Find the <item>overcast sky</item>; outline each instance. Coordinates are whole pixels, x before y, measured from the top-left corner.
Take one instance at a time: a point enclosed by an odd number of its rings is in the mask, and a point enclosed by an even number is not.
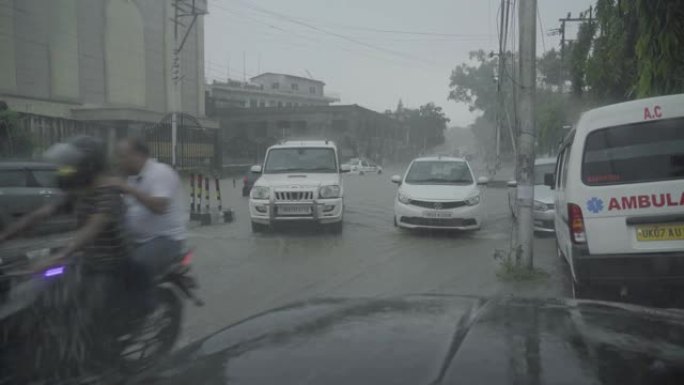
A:
[[[342,104],[357,104],[381,112],[395,107],[400,98],[407,107],[415,107],[431,101],[444,108],[453,125],[466,126],[476,117],[463,105],[447,100],[450,73],[455,66],[468,60],[469,50],[497,51],[497,16],[500,0],[426,0],[420,1],[384,0],[209,0],[209,14],[205,19],[205,65],[207,80],[225,80],[230,72],[230,78],[241,80],[263,72],[275,72],[315,78],[326,82],[326,93],[339,93]],[[558,19],[571,12],[575,15],[592,5],[592,0],[538,0],[541,22],[537,36],[538,53],[559,46],[559,37],[548,35],[548,31],[559,26]],[[243,53],[246,58],[246,65],[243,71]],[[518,43],[512,34],[510,42]],[[513,21],[517,23],[517,11]]]

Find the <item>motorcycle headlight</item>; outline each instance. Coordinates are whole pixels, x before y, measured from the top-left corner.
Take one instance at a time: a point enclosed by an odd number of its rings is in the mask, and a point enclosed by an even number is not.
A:
[[[270,189],[269,187],[261,186],[254,186],[251,191],[251,197],[254,199],[269,199],[270,197]]]
[[[320,198],[324,199],[339,198],[340,196],[341,190],[340,186],[336,185],[330,185],[328,186],[322,186],[320,189],[319,194]]]
[[[533,204],[533,207],[534,211],[545,211],[547,210],[547,206],[545,203],[535,200]]]
[[[397,196],[398,201],[404,204],[409,204],[410,202],[410,198],[406,195],[400,192],[399,192]]]
[[[471,206],[472,206],[476,205],[480,203],[480,195],[475,195],[475,196],[468,198],[465,201],[466,205]]]

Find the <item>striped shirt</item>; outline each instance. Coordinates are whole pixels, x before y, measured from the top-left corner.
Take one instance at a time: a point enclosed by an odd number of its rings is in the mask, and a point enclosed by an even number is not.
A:
[[[122,196],[118,190],[110,187],[97,187],[84,194],[74,198],[74,209],[78,227],[80,228],[85,225],[90,217],[95,214],[104,214],[107,218],[107,222],[103,230],[89,243],[80,250],[84,253],[84,267],[98,270],[119,267],[128,254],[128,246],[125,227],[125,206]]]

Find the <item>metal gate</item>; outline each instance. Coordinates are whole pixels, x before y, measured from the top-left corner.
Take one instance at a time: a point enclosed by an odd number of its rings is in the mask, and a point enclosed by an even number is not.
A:
[[[194,116],[188,114],[180,113],[177,119],[177,134],[176,165],[178,169],[209,168],[215,168],[220,165],[219,153],[218,149],[219,143],[218,131],[204,128]],[[150,148],[151,156],[162,162],[171,164],[172,160],[171,153],[171,114],[167,114],[161,121],[145,131],[145,138]]]

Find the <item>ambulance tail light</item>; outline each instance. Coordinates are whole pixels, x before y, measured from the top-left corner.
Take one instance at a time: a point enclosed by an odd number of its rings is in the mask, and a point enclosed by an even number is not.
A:
[[[568,203],[568,218],[570,230],[570,236],[573,243],[577,244],[581,244],[586,243],[586,237],[585,228],[582,211],[578,205],[572,203]]]

